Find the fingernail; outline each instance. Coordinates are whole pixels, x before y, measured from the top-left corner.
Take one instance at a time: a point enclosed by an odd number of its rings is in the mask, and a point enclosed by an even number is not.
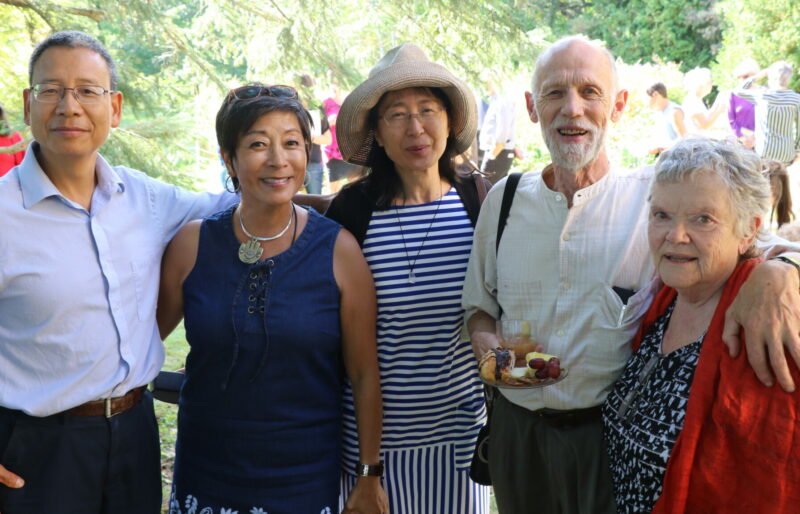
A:
[[[24,480],[21,478],[17,478],[15,485],[18,488],[20,488],[24,486]]]

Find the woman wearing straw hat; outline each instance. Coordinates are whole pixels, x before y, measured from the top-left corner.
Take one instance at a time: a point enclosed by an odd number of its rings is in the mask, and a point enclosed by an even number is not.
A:
[[[458,177],[452,159],[471,145],[476,133],[476,104],[468,87],[440,65],[430,62],[419,47],[406,43],[388,52],[343,103],[337,122],[340,150],[347,161],[369,167],[366,177],[345,187],[332,202],[327,215],[343,224],[358,239],[376,282],[378,301],[378,347],[384,410],[382,448],[385,466],[385,483],[392,513],[488,513],[488,489],[471,481],[468,472],[477,433],[485,417],[483,394],[469,343],[461,338],[462,315],[460,296],[480,200],[486,189],[485,179],[474,176]],[[345,454],[341,496],[346,497],[359,472],[352,398],[345,400]]]

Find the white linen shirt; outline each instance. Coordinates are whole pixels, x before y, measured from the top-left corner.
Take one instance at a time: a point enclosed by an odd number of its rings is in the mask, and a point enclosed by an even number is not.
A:
[[[89,211],[60,194],[37,162],[34,141],[20,164],[0,180],[0,406],[38,416],[47,416],[96,399],[121,396],[133,388],[150,383],[164,363],[164,352],[155,319],[161,257],[167,244],[184,223],[226,208],[238,199],[232,194],[190,193],[151,178],[141,172],[123,167],[112,167],[98,154],[96,168],[97,182]]]
[[[534,339],[544,345],[546,352],[557,355],[569,374],[561,383],[543,388],[520,391],[500,390],[511,402],[531,410],[549,408],[562,410],[592,407],[602,403],[622,370],[631,352],[630,342],[656,290],[646,233],[649,190],[653,173],[652,166],[633,172],[624,173],[612,170],[598,182],[577,192],[569,209],[565,195],[548,189],[539,173],[524,173],[517,189],[497,257],[495,253],[496,232],[505,179],[492,188],[483,205],[477,225],[463,293],[466,321],[479,309],[497,319],[502,305],[503,319],[530,320]],[[624,306],[613,286],[636,291]]]

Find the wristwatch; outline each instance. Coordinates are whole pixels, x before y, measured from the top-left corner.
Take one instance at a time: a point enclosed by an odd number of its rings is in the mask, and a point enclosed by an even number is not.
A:
[[[784,255],[779,255],[774,257],[769,260],[779,260],[791,265],[797,270],[800,275],[800,262],[795,258]]]
[[[355,470],[357,476],[372,476],[383,477],[384,469],[384,464],[382,460],[377,464],[373,465],[361,463],[356,464]]]

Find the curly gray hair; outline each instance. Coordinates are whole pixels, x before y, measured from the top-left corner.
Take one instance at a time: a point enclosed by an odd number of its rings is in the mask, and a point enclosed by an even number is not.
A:
[[[656,173],[652,188],[658,184],[682,182],[690,180],[699,173],[708,172],[715,173],[727,186],[730,200],[736,219],[734,230],[739,237],[745,237],[753,219],[758,218],[764,220],[771,207],[771,191],[769,181],[763,174],[762,162],[758,155],[736,143],[705,138],[689,138],[680,141],[670,149],[662,154],[656,164]],[[757,254],[754,244],[742,257],[751,257]]]

